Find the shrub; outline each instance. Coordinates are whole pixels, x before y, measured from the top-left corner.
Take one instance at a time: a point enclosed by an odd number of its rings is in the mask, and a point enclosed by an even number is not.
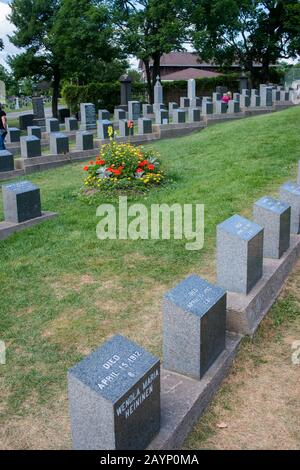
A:
[[[160,168],[160,163],[158,159],[158,155],[151,149],[134,146],[129,143],[118,143],[112,140],[109,144],[103,146],[99,155],[95,161],[92,161],[83,168],[88,173],[84,183],[83,192],[88,193],[92,190],[101,191],[127,189],[132,189],[143,190],[148,187],[160,185],[165,178]]]

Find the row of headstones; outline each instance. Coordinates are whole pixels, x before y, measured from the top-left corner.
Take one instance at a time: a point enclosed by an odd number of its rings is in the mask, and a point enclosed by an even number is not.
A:
[[[164,296],[163,307],[163,353],[165,369],[187,376],[200,381],[226,348],[226,311],[227,291],[233,291],[247,295],[262,276],[264,257],[279,259],[290,247],[290,233],[300,234],[300,163],[299,161],[298,184],[288,182],[280,188],[280,201],[267,196],[262,198],[254,204],[253,216],[254,221],[235,215],[217,226],[217,286],[195,275],[189,277],[181,282]],[[68,371],[68,384],[72,431],[73,446],[77,449],[145,449],[160,428],[160,360],[123,336],[115,336],[94,352]]]
[[[42,156],[42,150],[41,139],[33,134],[29,136],[22,136],[20,139],[21,147],[20,145],[21,154],[21,158],[25,159],[38,157]],[[69,137],[63,133],[50,133],[50,155],[56,155],[69,153]],[[92,132],[86,131],[78,131],[76,134],[76,151],[82,151],[94,149],[94,136]],[[14,171],[14,155],[8,150],[2,150],[0,153],[0,172]]]

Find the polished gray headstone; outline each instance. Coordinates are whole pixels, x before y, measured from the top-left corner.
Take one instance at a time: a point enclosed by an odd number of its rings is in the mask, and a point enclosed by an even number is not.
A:
[[[81,103],[80,106],[81,125],[80,128],[82,130],[88,130],[95,129],[96,127],[96,114],[95,105],[91,103]]]
[[[34,114],[30,114],[29,113],[25,114],[21,114],[19,117],[19,126],[20,130],[27,130],[27,127],[32,126],[33,126],[34,120]]]
[[[221,286],[226,290],[247,295],[257,282],[262,276],[263,268],[263,228],[255,223],[238,215],[233,216],[217,226],[217,284]]]
[[[7,140],[9,143],[13,143],[20,142],[20,137],[21,133],[20,129],[19,129],[15,127],[9,127],[7,131]]]
[[[50,132],[50,153],[53,155],[63,154],[69,152],[69,140],[68,136],[62,133],[57,132],[59,133],[52,132],[51,134]]]
[[[277,200],[269,196],[265,196],[255,202],[253,210],[253,218],[256,223],[264,228],[264,257],[278,259],[282,256],[285,251],[287,251],[290,245],[290,233],[291,211],[290,205],[282,201]]]
[[[94,148],[93,138],[94,138],[93,132],[89,131],[79,131],[77,132],[76,133],[76,149],[82,151],[86,150],[90,150]]]
[[[76,118],[72,117],[69,117],[65,119],[65,130],[68,132],[70,132],[78,130],[78,122]]]
[[[177,124],[180,123],[185,123],[186,121],[186,111],[183,109],[178,108],[173,110],[173,123]]]
[[[60,128],[59,124],[59,120],[55,118],[50,118],[46,119],[46,131],[49,133],[55,132],[59,132]]]
[[[245,108],[250,107],[251,102],[250,100],[250,96],[243,94],[245,95],[240,95],[240,101],[239,99],[240,106],[241,108]]]
[[[41,156],[42,153],[41,148],[41,141],[38,137],[34,136],[22,136],[20,145],[21,151],[21,157],[24,158],[32,158]]]
[[[199,108],[189,108],[189,122],[199,122],[201,119],[201,109]]]
[[[12,153],[7,150],[0,150],[0,172],[14,171],[14,158]]]
[[[227,112],[228,107],[227,103],[220,101],[215,101],[214,104],[214,112],[217,114],[226,114]]]
[[[41,216],[41,208],[40,189],[35,185],[28,181],[23,181],[2,186],[3,200],[4,213],[6,221],[11,222],[20,223]]]
[[[90,450],[136,450],[145,449],[160,429],[160,360],[123,336],[117,335],[105,343],[99,348],[68,371],[68,390],[71,420],[73,449]]]
[[[120,120],[119,123],[119,134],[121,137],[125,137],[134,135],[134,130],[133,126],[131,127],[129,127],[128,122],[132,122],[133,121],[124,120]]]
[[[145,134],[152,133],[152,120],[147,118],[139,118],[138,121],[138,134]]]
[[[280,191],[280,200],[281,200],[287,203],[291,206],[291,234],[300,234],[300,185],[292,182],[287,182],[281,186]]]
[[[100,121],[98,119],[97,124],[97,137],[103,140],[109,139],[110,137],[108,130],[111,126],[112,130],[112,138],[114,135],[114,127],[112,122],[108,120],[104,120]]]
[[[190,99],[187,97],[180,97],[180,108],[186,108],[190,107]]]
[[[138,101],[129,101],[128,104],[128,119],[133,121],[138,120],[139,117],[141,117],[141,103]]]
[[[98,120],[110,120],[110,112],[108,110],[104,109],[100,109],[99,111],[98,109]]]
[[[239,101],[231,100],[228,103],[228,108],[227,112],[230,114],[238,113],[241,112],[240,105]]]
[[[194,274],[181,282],[173,289],[165,294],[163,302],[163,346],[164,368],[200,380],[225,348],[226,324],[226,293],[222,288],[212,285]]]
[[[213,103],[210,101],[203,100],[202,105],[202,114],[205,115],[213,114]]]
[[[169,115],[167,110],[161,109],[159,110],[157,110],[155,114],[155,123],[160,125],[164,124],[168,124],[169,122]]]
[[[115,108],[114,111],[114,120],[117,121],[121,120],[122,119],[126,119],[126,111],[122,109],[118,108]]]
[[[42,136],[42,130],[40,126],[30,126],[26,128],[28,129],[27,130],[28,136],[34,136],[39,138],[40,140]]]
[[[142,105],[142,112],[144,117],[148,117],[146,116],[153,114],[153,105],[149,104],[148,105],[147,103]]]
[[[175,102],[169,102],[168,106],[169,114],[171,115],[173,114],[173,110],[178,109],[179,107],[179,105]]]

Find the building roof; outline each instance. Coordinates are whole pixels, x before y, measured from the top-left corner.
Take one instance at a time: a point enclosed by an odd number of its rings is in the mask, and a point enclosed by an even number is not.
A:
[[[176,51],[168,54],[164,54],[161,58],[160,65],[165,67],[168,66],[173,67],[180,66],[191,67],[210,66],[211,64],[202,61],[198,54],[185,51]]]
[[[190,52],[184,51],[175,51],[167,54],[163,54],[160,61],[160,66],[163,67],[208,67],[215,66],[214,62],[209,63],[202,61],[197,53]],[[139,63],[139,67],[141,70],[144,66],[143,62],[140,59]],[[152,65],[153,61],[150,61],[150,66]]]
[[[164,81],[185,80],[201,78],[208,78],[217,77],[222,75],[218,73],[205,70],[201,70],[193,68],[188,68],[183,70],[164,75],[161,76],[161,80]]]

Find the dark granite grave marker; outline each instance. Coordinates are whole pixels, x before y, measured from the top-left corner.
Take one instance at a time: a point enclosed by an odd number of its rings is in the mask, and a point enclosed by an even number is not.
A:
[[[99,111],[98,109],[98,119],[101,120],[110,120],[110,112],[108,110],[104,109],[100,109]]]
[[[97,121],[97,136],[102,140],[104,140],[109,139],[109,138],[114,136],[114,127],[112,122],[108,120],[103,120],[101,121]],[[109,133],[109,128],[113,129],[111,130],[112,134],[110,136]]]
[[[42,97],[33,97],[32,100],[33,112],[35,120],[36,119],[44,119],[45,117],[44,105],[44,101]]]
[[[254,205],[253,218],[256,223],[264,228],[264,257],[279,259],[290,246],[290,229],[291,207],[286,203],[266,196],[258,200]]]
[[[108,341],[102,346],[68,371],[68,385],[73,445],[74,449],[115,450],[134,450],[145,449],[159,430],[160,426],[160,362],[157,358],[126,338],[118,335]]]
[[[23,114],[19,116],[19,126],[20,130],[27,130],[27,127],[35,125],[34,124],[34,115],[32,114]]]
[[[39,138],[40,139],[41,139],[42,133],[41,127],[39,126],[30,126],[27,128],[28,136],[34,136]]]
[[[14,158],[12,153],[7,150],[0,150],[0,172],[14,171]]]
[[[128,119],[133,121],[138,120],[139,117],[141,117],[141,103],[138,101],[129,101],[128,104]]]
[[[134,135],[134,130],[133,126],[129,126],[127,120],[120,120],[119,123],[119,129],[120,137],[126,137]]]
[[[11,128],[8,128],[7,138],[7,142],[12,143],[16,143],[20,142],[20,136],[21,132],[20,129],[13,127],[9,127]]]
[[[65,119],[70,117],[70,109],[66,108],[60,108],[62,109],[58,109],[58,119],[61,124],[65,122]]]
[[[86,130],[95,129],[96,127],[96,112],[94,104],[90,103],[81,103],[80,106],[81,126],[81,130]]]
[[[263,228],[257,224],[238,215],[233,216],[217,226],[217,284],[221,286],[226,290],[247,295],[257,282],[262,276],[263,268]]]
[[[286,182],[280,189],[280,200],[281,200],[287,203],[291,206],[291,233],[296,234],[300,234],[300,187],[298,184],[291,182]]]
[[[175,372],[189,376],[195,379],[200,380],[225,348],[226,324],[226,292],[221,288],[213,285],[195,275],[192,275],[180,283],[164,296],[163,307],[163,345],[164,367]]]
[[[147,118],[139,118],[138,121],[138,134],[145,134],[152,133],[152,120]]]
[[[173,110],[173,122],[174,124],[185,123],[186,121],[186,111],[183,109],[178,108]]]
[[[10,222],[19,223],[42,216],[41,210],[40,189],[35,185],[28,181],[20,182],[2,186],[4,212],[6,221]]]
[[[76,133],[76,149],[81,151],[85,150],[89,150],[94,148],[93,137],[94,139],[93,132],[89,131],[80,131]]]
[[[21,139],[21,145],[20,143],[21,151],[21,157],[24,158],[30,158],[37,157],[41,156],[41,141],[38,137],[34,136],[22,136]]]

